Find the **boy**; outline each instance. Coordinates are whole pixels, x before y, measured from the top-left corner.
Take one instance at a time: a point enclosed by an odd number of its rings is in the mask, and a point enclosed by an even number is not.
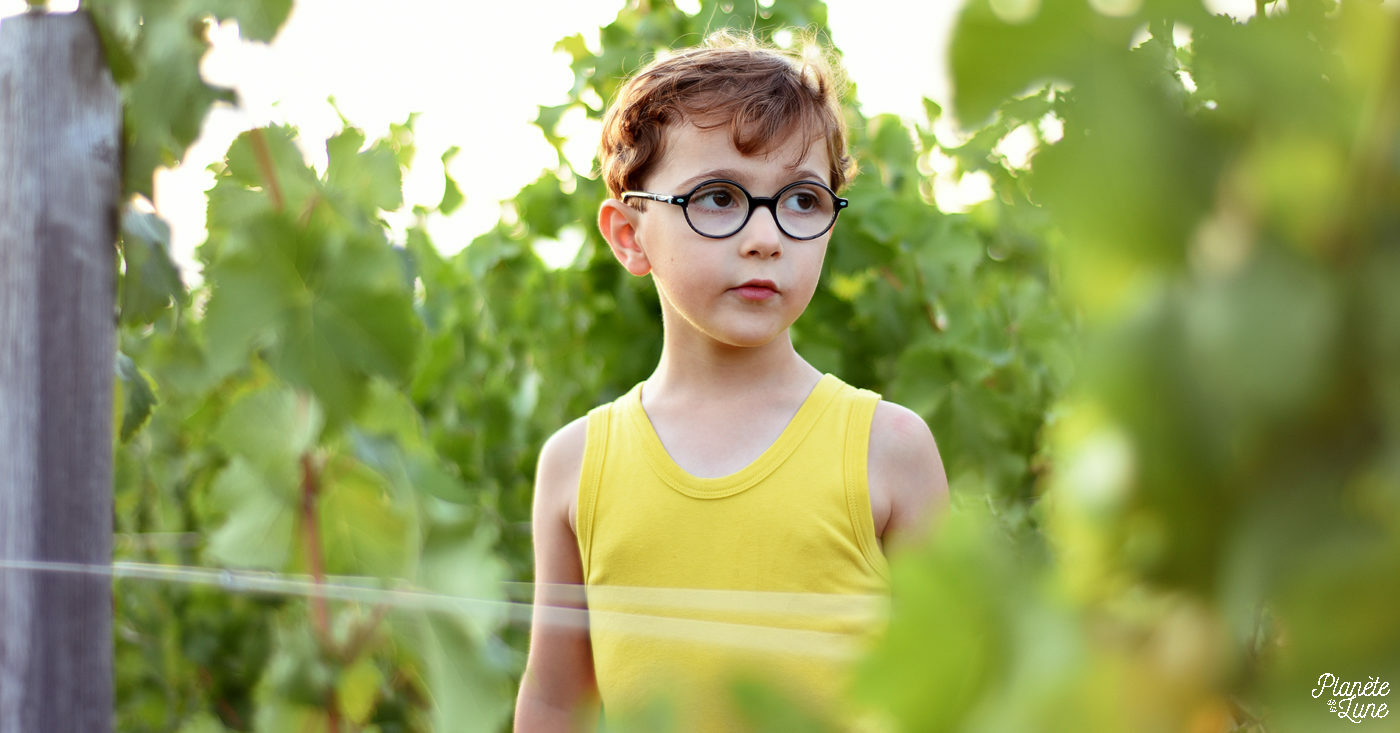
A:
[[[679,730],[734,730],[743,720],[732,707],[729,683],[736,676],[755,677],[784,690],[817,715],[834,715],[852,639],[872,626],[857,601],[887,593],[884,545],[916,534],[948,492],[935,440],[920,416],[816,370],[794,351],[788,330],[814,295],[832,226],[846,202],[835,194],[853,169],[830,68],[722,35],[703,46],[650,64],[623,86],[603,125],[602,170],[613,198],[602,204],[597,222],[618,261],[634,276],[651,275],[660,296],[664,348],[654,374],[626,395],[561,428],[541,449],[533,511],[537,586],[531,644],[516,711],[516,731],[559,731],[593,727],[599,698],[609,721],[640,715],[657,697],[667,700]]]

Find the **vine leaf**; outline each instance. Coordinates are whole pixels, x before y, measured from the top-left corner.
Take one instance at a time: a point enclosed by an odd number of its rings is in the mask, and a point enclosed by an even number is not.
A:
[[[128,208],[121,220],[121,250],[124,266],[119,283],[118,299],[121,325],[141,325],[153,322],[173,303],[184,305],[188,298],[179,271],[170,256],[170,229],[167,223],[158,216]]]
[[[208,0],[204,5],[208,12],[221,19],[237,21],[240,35],[247,40],[270,43],[288,18],[292,8],[292,0]]]
[[[154,382],[127,355],[119,352],[116,357],[115,369],[116,377],[114,393],[114,420],[121,443],[128,442],[147,422],[155,406],[159,403]]]
[[[464,196],[457,182],[452,176],[448,167],[451,161],[460,151],[459,146],[453,146],[444,152],[441,158],[444,170],[445,183],[443,196],[437,210],[444,215],[449,215],[458,208],[464,201]]]
[[[236,455],[213,482],[210,490],[212,506],[225,512],[225,519],[210,537],[206,553],[220,565],[275,570],[283,570],[291,559],[295,536],[295,509],[292,497],[283,481],[273,482],[249,460]]]
[[[221,418],[210,437],[212,442],[229,455],[240,456],[267,470],[282,472],[294,476],[299,457],[316,443],[325,420],[316,402],[287,387],[273,386],[246,393],[230,406]]]
[[[212,290],[205,317],[211,369],[225,375],[245,364],[250,351],[259,353],[281,378],[314,394],[332,422],[339,422],[356,411],[370,376],[384,377],[394,383],[407,382],[416,358],[422,323],[413,311],[411,283],[405,276],[405,259],[385,242],[383,231],[366,209],[401,207],[400,171],[392,146],[381,140],[362,152],[363,135],[349,126],[326,145],[330,162],[323,182],[301,160],[291,128],[267,128],[246,133],[230,147],[226,165],[211,195],[210,239],[200,251]],[[338,202],[334,211],[314,205],[323,200]],[[277,195],[284,206],[267,206],[267,198]]]
[[[124,192],[154,199],[153,174],[158,167],[175,167],[198,136],[210,108],[217,102],[235,103],[236,97],[232,90],[207,84],[200,73],[200,62],[210,47],[208,32],[210,21],[235,20],[244,39],[269,43],[290,15],[292,0],[193,0],[176,4],[164,0],[85,0],[82,6],[93,14],[112,73],[122,90],[125,125]]]
[[[382,477],[348,456],[336,456],[326,464],[323,474],[318,518],[324,543],[327,574],[366,575],[385,578],[404,578],[413,576],[419,553],[419,534],[416,519],[399,504],[394,503]]]
[[[358,725],[365,725],[374,708],[379,689],[384,681],[384,676],[372,659],[362,657],[342,672],[336,683],[336,698],[347,717]]]
[[[364,134],[356,128],[347,127],[326,142],[328,161],[326,177],[329,188],[338,188],[357,202],[385,210],[395,210],[403,205],[400,167],[394,151],[387,142],[381,141],[361,152],[365,139]]]

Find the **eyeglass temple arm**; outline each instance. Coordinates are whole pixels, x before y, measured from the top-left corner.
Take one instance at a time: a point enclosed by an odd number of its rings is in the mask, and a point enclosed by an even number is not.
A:
[[[669,204],[683,205],[688,197],[684,196],[676,196],[664,195],[640,191],[624,191],[621,195],[622,201],[626,202],[628,198],[643,198]]]

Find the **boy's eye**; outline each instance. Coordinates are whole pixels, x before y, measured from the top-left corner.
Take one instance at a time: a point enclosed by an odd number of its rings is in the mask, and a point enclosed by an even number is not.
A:
[[[824,200],[816,191],[804,188],[797,188],[786,193],[781,202],[782,207],[794,213],[811,213],[830,208],[823,205]]]
[[[805,211],[812,209],[816,206],[816,197],[809,193],[804,192],[800,192],[788,197],[788,201],[790,206],[795,209]]]
[[[723,209],[735,207],[744,197],[731,186],[719,184],[704,188],[691,197],[692,204],[708,209]]]

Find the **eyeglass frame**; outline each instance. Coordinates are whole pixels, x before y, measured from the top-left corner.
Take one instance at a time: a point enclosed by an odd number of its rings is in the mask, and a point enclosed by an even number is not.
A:
[[[629,198],[640,198],[680,206],[688,226],[698,235],[711,239],[723,239],[736,235],[744,229],[757,208],[768,208],[779,231],[789,238],[799,241],[807,241],[819,238],[832,230],[840,212],[849,206],[849,200],[839,196],[828,186],[818,181],[800,180],[784,185],[773,197],[755,197],[743,186],[735,181],[727,179],[711,179],[699,183],[683,195],[666,195],[634,190],[623,191],[619,197],[625,204]],[[718,183],[730,184],[743,193],[747,200],[746,216],[732,232],[720,235],[708,234],[699,230],[689,217],[688,207],[692,196],[703,188]],[[803,185],[816,185],[829,194],[834,201],[833,216],[824,229],[816,234],[803,237],[795,236],[787,231],[778,218],[777,204],[788,190]]]

